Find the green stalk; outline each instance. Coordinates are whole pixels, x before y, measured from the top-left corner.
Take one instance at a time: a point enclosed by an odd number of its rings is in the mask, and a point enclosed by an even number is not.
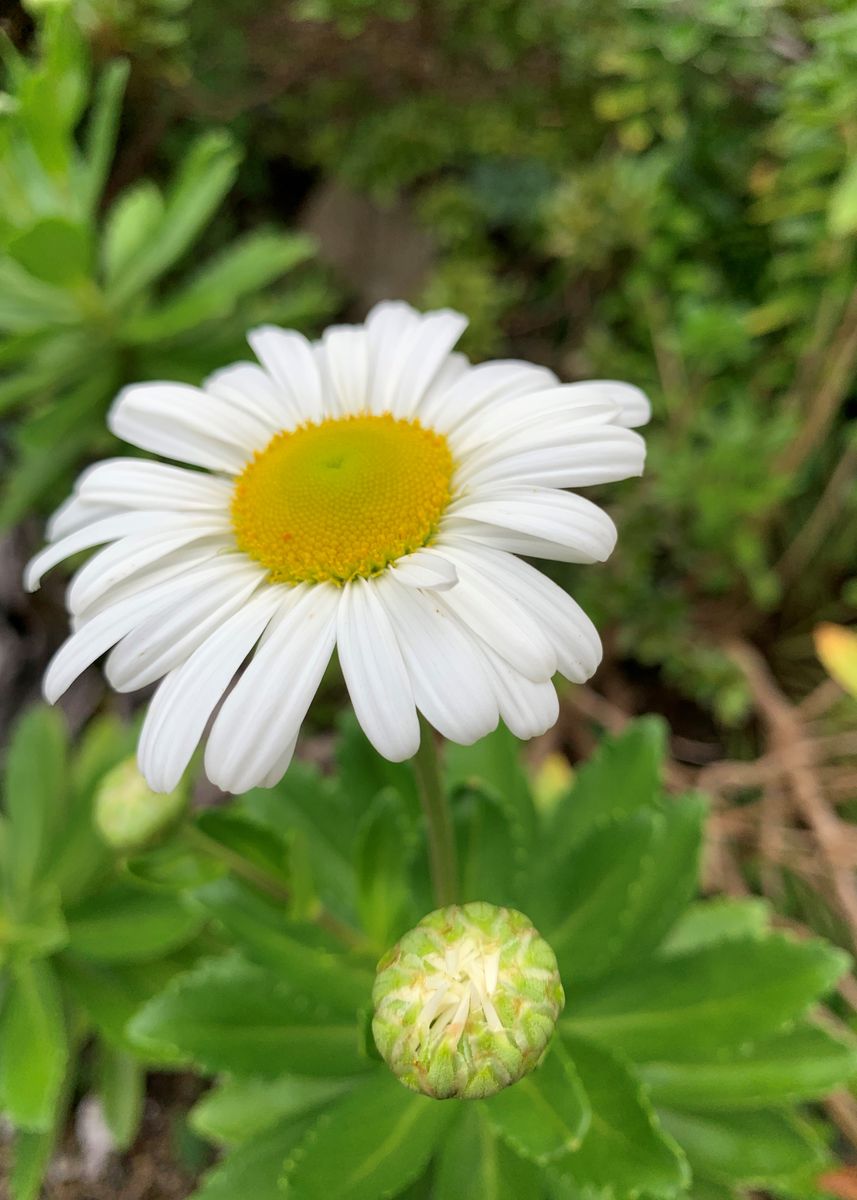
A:
[[[451,813],[441,775],[439,754],[432,728],[421,718],[421,740],[419,748],[412,761],[420,800],[426,820],[430,869],[435,899],[439,907],[455,903],[458,897],[457,857]]]

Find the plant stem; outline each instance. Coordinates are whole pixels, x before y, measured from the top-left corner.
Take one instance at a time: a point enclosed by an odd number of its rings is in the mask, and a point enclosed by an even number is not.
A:
[[[437,904],[441,907],[456,902],[458,894],[456,849],[451,814],[441,776],[439,755],[432,728],[421,718],[421,740],[419,748],[412,761],[420,800],[427,823],[428,849],[433,888]]]

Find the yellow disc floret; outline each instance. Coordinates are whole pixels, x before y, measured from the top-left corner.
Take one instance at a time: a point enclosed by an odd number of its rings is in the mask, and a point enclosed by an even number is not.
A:
[[[242,550],[268,568],[273,581],[290,583],[331,581],[341,584],[356,576],[372,577],[398,558],[430,543],[449,500],[453,460],[445,437],[413,421],[397,419],[389,415],[358,415],[331,419],[277,434],[263,451],[258,452],[236,481],[231,511],[237,543]]]

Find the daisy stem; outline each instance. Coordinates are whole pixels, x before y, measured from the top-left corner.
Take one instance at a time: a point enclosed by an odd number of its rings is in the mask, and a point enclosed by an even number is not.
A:
[[[420,800],[426,820],[430,869],[436,902],[442,907],[455,902],[458,894],[457,857],[451,813],[441,775],[439,754],[433,730],[421,716],[421,739],[419,748],[412,761]]]

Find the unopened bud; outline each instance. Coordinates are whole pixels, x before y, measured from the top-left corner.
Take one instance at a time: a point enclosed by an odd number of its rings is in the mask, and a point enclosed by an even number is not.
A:
[[[110,770],[103,778],[96,792],[94,804],[94,819],[96,827],[104,841],[114,849],[124,852],[139,850],[150,844],[177,822],[186,807],[186,793],[182,786],[167,794],[157,793],[150,789],[133,758],[129,758]]]
[[[434,911],[400,939],[379,963],[373,993],[373,1032],[378,1049],[393,1072],[409,1088],[440,1099],[488,1097],[516,1081],[540,1064],[565,1001],[555,955],[525,916],[511,909],[478,902]]]

